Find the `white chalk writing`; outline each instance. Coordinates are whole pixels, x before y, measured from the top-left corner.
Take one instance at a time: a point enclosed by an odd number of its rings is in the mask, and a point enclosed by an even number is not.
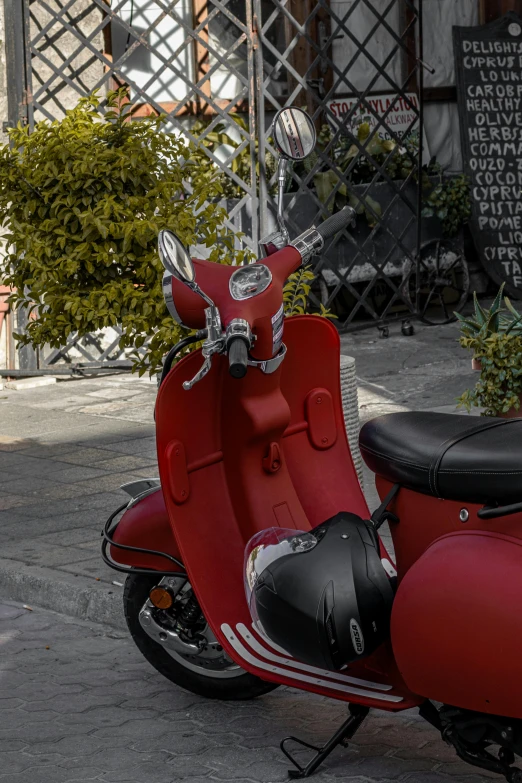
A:
[[[460,49],[457,53],[457,66],[460,70],[459,79],[459,100],[462,110],[463,132],[468,171],[472,182],[471,190],[474,209],[474,229],[478,230],[484,260],[513,286],[522,288],[522,36],[514,37],[507,28],[497,31],[496,40],[486,40],[491,34],[487,28],[459,29]]]

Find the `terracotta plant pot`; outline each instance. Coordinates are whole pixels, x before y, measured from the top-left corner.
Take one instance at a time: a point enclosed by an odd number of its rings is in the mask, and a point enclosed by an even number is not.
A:
[[[480,358],[473,357],[472,360],[471,364],[472,366],[472,370],[477,371],[481,371],[482,367]]]
[[[515,408],[511,408],[510,410],[505,413],[497,413],[495,417],[500,418],[508,419],[515,418],[522,418],[522,403],[520,407],[517,411]]]

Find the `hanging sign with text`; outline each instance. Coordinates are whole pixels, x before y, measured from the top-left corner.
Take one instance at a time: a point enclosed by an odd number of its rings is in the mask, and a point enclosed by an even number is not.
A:
[[[453,27],[458,100],[465,170],[470,177],[473,207],[471,225],[474,241],[485,269],[497,283],[506,282],[506,290],[512,296],[522,299],[522,18],[511,12],[502,18],[482,27]]]
[[[356,136],[360,121],[368,122],[372,130],[378,126],[378,133],[385,139],[396,137],[402,138],[418,132],[420,110],[418,96],[414,93],[405,93],[404,96],[393,94],[371,95],[366,98],[366,103],[373,109],[372,113],[354,97],[339,97],[329,100],[327,104],[330,111],[327,113],[330,124],[336,129],[340,126]],[[424,128],[423,130],[423,162],[428,163],[430,159],[428,144]]]

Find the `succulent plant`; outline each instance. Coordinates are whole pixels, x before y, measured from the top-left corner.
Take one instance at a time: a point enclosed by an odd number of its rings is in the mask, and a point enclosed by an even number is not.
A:
[[[505,284],[502,284],[493,302],[489,308],[485,310],[480,304],[475,291],[473,295],[474,305],[474,316],[466,316],[459,313],[454,313],[461,325],[462,338],[471,339],[485,339],[493,334],[501,333],[505,334],[522,335],[522,313],[519,313],[508,298],[503,296]]]

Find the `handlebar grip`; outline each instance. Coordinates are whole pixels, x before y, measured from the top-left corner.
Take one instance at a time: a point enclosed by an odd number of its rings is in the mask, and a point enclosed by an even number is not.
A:
[[[351,206],[346,206],[341,210],[333,215],[316,228],[317,232],[322,236],[323,240],[326,240],[341,230],[355,218],[356,214],[355,210]]]
[[[229,367],[230,375],[235,378],[240,379],[246,375],[248,363],[248,347],[244,337],[235,337],[230,342],[228,347]]]

